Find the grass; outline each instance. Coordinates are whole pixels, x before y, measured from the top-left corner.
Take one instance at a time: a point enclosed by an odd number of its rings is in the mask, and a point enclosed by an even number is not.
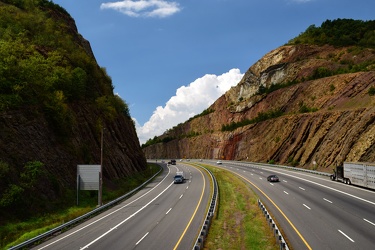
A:
[[[257,204],[257,196],[241,179],[227,171],[218,168],[206,167],[212,171],[216,178],[219,186],[219,197],[218,210],[212,223],[205,244],[205,249],[228,249],[232,250],[241,249],[259,249],[266,250],[279,249],[275,239],[262,213]],[[98,199],[94,196],[92,205],[85,204],[84,206],[71,207],[54,214],[49,214],[20,223],[9,224],[2,226],[0,230],[1,242],[1,249],[8,249],[10,246],[18,244],[43,233],[53,228],[90,211],[96,207],[95,201]],[[123,182],[119,190],[103,190],[103,197],[111,198],[127,192],[142,183],[151,176],[144,174],[144,180],[138,176],[131,178],[131,181]],[[150,173],[156,173],[157,169],[153,169]]]
[[[265,250],[280,249],[273,234],[266,220],[257,203],[258,198],[254,192],[239,178],[228,171],[218,168],[213,168],[209,166],[204,166],[212,171],[217,180],[219,188],[219,194],[218,209],[216,216],[213,220],[206,239],[204,249],[220,249],[224,250],[228,249],[232,250],[253,249],[260,249]]]
[[[17,245],[27,240],[35,237],[54,228],[91,211],[97,207],[97,191],[80,191],[83,197],[79,206],[68,207],[55,212],[57,213],[46,214],[42,216],[31,218],[30,220],[22,222],[10,222],[0,227],[0,249],[8,249],[12,246]],[[116,183],[116,189],[103,187],[103,203],[106,203],[119,197],[129,192],[143,183],[159,170],[159,166],[153,164],[149,164],[148,169],[145,171],[125,179]]]
[[[33,218],[26,222],[14,223],[7,224],[1,231],[4,231],[7,235],[6,237],[2,238],[2,242],[7,243],[8,242],[7,246],[1,246],[1,249],[7,249],[11,247],[19,244],[27,240],[35,237],[56,227],[66,222],[86,213],[90,211],[96,207],[91,207],[80,207],[70,208],[59,213],[45,215],[45,216]]]

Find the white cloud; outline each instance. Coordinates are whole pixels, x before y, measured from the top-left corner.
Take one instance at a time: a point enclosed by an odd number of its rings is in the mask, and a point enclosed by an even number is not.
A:
[[[142,145],[144,143],[149,139],[162,134],[167,130],[183,122],[207,109],[210,105],[233,86],[237,85],[243,76],[239,69],[232,69],[229,71],[219,76],[209,74],[197,79],[187,86],[183,86],[177,89],[175,96],[171,97],[164,107],[158,106],[148,121],[142,126],[135,120],[138,137]]]
[[[161,0],[122,0],[124,1],[110,2],[106,3],[102,3],[100,7],[102,9],[112,9],[120,12],[126,15],[133,17],[165,17],[170,16],[182,10],[177,2]]]

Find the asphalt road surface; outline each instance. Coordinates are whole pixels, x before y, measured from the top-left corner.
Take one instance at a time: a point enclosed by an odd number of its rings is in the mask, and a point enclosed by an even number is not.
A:
[[[108,250],[125,249],[192,249],[199,233],[206,215],[206,209],[211,197],[209,176],[202,169],[178,163],[175,165],[160,164],[164,167],[164,172],[143,189],[125,201],[73,228],[56,236],[34,248],[35,249],[104,249]],[[173,184],[174,173],[181,170],[185,173],[186,183],[178,184]]]
[[[329,177],[279,168],[225,161],[220,165],[216,165],[214,161],[209,163],[233,172],[246,181],[259,196],[261,200],[277,223],[287,241],[288,245],[291,249],[338,249],[342,250],[363,249],[375,249],[375,192],[343,183],[331,181]],[[280,178],[280,182],[273,183],[267,182],[267,176],[275,174]]]

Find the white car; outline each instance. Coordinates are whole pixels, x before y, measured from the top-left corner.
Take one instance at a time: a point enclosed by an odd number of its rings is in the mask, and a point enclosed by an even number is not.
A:
[[[218,162],[217,160],[217,164],[220,165],[223,163],[219,160]]]

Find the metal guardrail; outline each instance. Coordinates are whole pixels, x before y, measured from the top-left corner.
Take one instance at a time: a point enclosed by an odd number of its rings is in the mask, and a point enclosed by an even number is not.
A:
[[[291,170],[296,171],[305,172],[313,174],[321,175],[326,176],[330,176],[331,174],[329,173],[317,171],[305,169],[294,167],[287,166],[281,165],[270,164],[264,163],[257,163],[249,162],[249,164],[251,164],[261,166],[271,167],[282,168]],[[240,162],[235,162],[238,163]]]
[[[215,177],[211,172],[211,171],[201,165],[195,164],[204,169],[210,174],[211,179],[213,183],[213,193],[211,199],[211,203],[208,211],[203,225],[198,236],[194,246],[193,250],[199,250],[204,248],[204,243],[208,233],[210,225],[211,225],[212,219],[215,213],[217,204],[218,194],[218,185]]]
[[[258,198],[258,205],[259,207],[262,211],[266,219],[272,230],[277,242],[278,242],[280,249],[281,250],[289,250],[289,248],[284,238],[272,217],[271,216],[268,212],[266,208]],[[328,173],[310,170],[305,169],[301,169],[293,167],[278,165],[269,164],[261,163],[248,162],[232,161],[221,161],[223,165],[226,162],[237,165],[243,166],[247,166],[251,165],[253,167],[260,168],[266,166],[266,167],[283,168],[298,171],[306,172],[314,174],[326,176],[330,176],[330,174]],[[203,243],[204,239],[202,239],[202,248],[196,244],[196,247],[192,250],[198,250],[203,249]],[[215,164],[216,162],[217,161],[209,160],[203,160],[207,163],[211,164]],[[196,160],[191,160],[194,161]]]
[[[80,222],[95,214],[100,212],[105,209],[130,196],[142,188],[147,184],[161,172],[161,168],[158,172],[140,186],[124,195],[100,207],[99,207],[88,213],[61,225],[55,228],[35,237],[15,246],[8,249],[10,250],[14,250],[29,246],[33,244],[38,241],[45,239],[45,238],[70,226]],[[203,249],[205,239],[208,233],[209,228],[211,224],[213,216],[216,210],[218,194],[218,187],[216,179],[211,171],[199,165],[201,167],[205,169],[210,175],[213,182],[214,187],[214,191],[211,200],[209,211],[207,213],[206,218],[195,243],[193,250],[198,250]],[[259,167],[263,166],[284,168],[299,171],[307,172],[320,175],[331,176],[328,173],[296,168],[287,166],[277,165],[262,163],[247,162],[235,161],[230,161],[231,164],[235,164],[244,166],[249,165],[254,165]],[[289,249],[285,242],[285,241],[276,225],[264,206],[259,199],[258,204],[262,210],[274,230],[275,235],[279,241],[280,245],[280,249]],[[210,162],[216,162],[215,160]],[[227,161],[221,161],[224,163]],[[193,162],[196,160],[192,160]]]
[[[114,200],[95,209],[85,214],[59,226],[55,228],[37,236],[13,247],[9,248],[9,250],[14,250],[22,248],[27,247],[52,235],[68,227],[84,220],[93,215],[102,211],[124,199],[129,197],[142,188],[147,184],[154,178],[163,170],[160,168],[161,169],[150,178],[142,184],[133,190],[122,196]]]
[[[246,166],[250,165],[254,167],[260,167],[264,166],[265,167],[282,168],[291,170],[296,171],[305,172],[329,177],[331,174],[329,173],[311,170],[298,168],[299,167],[292,167],[288,166],[271,164],[265,163],[250,162],[242,161],[231,161],[221,160],[222,164],[228,163],[242,166]],[[204,159],[203,161],[205,162],[209,162],[213,164],[217,162],[218,161],[212,160],[208,160]],[[196,160],[191,160],[194,161]]]
[[[211,179],[213,183],[213,191],[211,199],[211,203],[208,211],[205,218],[204,222],[198,235],[194,245],[193,250],[198,250],[203,249],[205,240],[208,234],[209,228],[216,210],[217,204],[218,194],[219,190],[218,189],[218,185],[215,177],[210,170],[209,170],[203,166],[199,165],[199,164],[198,160],[192,160],[192,162],[189,161],[190,164],[197,166],[206,170],[210,175]],[[147,162],[154,162],[157,160],[150,160]],[[159,160],[162,161],[163,163],[163,160]]]
[[[266,219],[270,226],[273,231],[273,233],[276,238],[277,242],[279,243],[280,249],[281,250],[289,250],[289,248],[287,245],[285,240],[277,226],[271,216],[268,212],[266,208],[259,199],[258,201],[258,205],[262,211],[265,216]]]

